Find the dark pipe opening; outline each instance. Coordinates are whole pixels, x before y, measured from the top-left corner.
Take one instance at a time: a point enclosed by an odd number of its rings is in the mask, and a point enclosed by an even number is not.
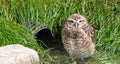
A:
[[[52,37],[51,31],[47,28],[45,28],[39,31],[35,34],[37,42],[40,43],[41,43],[44,48],[48,48],[52,47],[53,35]]]
[[[64,53],[65,51],[65,50],[62,43],[61,38],[61,30],[58,30],[58,31],[54,33],[54,37],[52,34],[50,30],[51,29],[45,28],[40,30],[35,34],[37,42],[41,44],[43,47],[44,48],[54,48],[52,49],[57,50]]]

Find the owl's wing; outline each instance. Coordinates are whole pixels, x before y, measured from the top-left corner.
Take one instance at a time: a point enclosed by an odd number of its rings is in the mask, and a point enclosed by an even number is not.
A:
[[[88,35],[92,40],[93,42],[94,40],[94,30],[92,26],[89,25],[83,28]]]

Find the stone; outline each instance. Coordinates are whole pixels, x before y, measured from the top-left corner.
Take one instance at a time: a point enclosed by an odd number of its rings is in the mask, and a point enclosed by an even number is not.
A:
[[[16,44],[11,44],[13,45],[8,45],[1,47],[0,48],[0,64],[37,64],[39,62],[39,58],[38,54],[35,50],[22,46],[24,45]]]

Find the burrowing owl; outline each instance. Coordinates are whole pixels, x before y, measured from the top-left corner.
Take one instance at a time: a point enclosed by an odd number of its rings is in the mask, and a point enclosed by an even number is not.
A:
[[[94,39],[94,31],[92,27],[92,26],[89,25],[86,18],[84,16],[77,14],[73,14],[69,16],[65,22],[64,29],[63,27],[62,34],[62,40],[64,47],[68,53],[72,58],[73,60],[75,59],[79,59],[79,58],[83,59],[89,56],[93,55],[94,51],[94,41],[93,43]]]

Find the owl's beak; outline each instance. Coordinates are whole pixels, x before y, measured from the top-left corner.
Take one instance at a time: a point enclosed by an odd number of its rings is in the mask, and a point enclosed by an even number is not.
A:
[[[77,23],[74,24],[75,28],[79,25]]]

